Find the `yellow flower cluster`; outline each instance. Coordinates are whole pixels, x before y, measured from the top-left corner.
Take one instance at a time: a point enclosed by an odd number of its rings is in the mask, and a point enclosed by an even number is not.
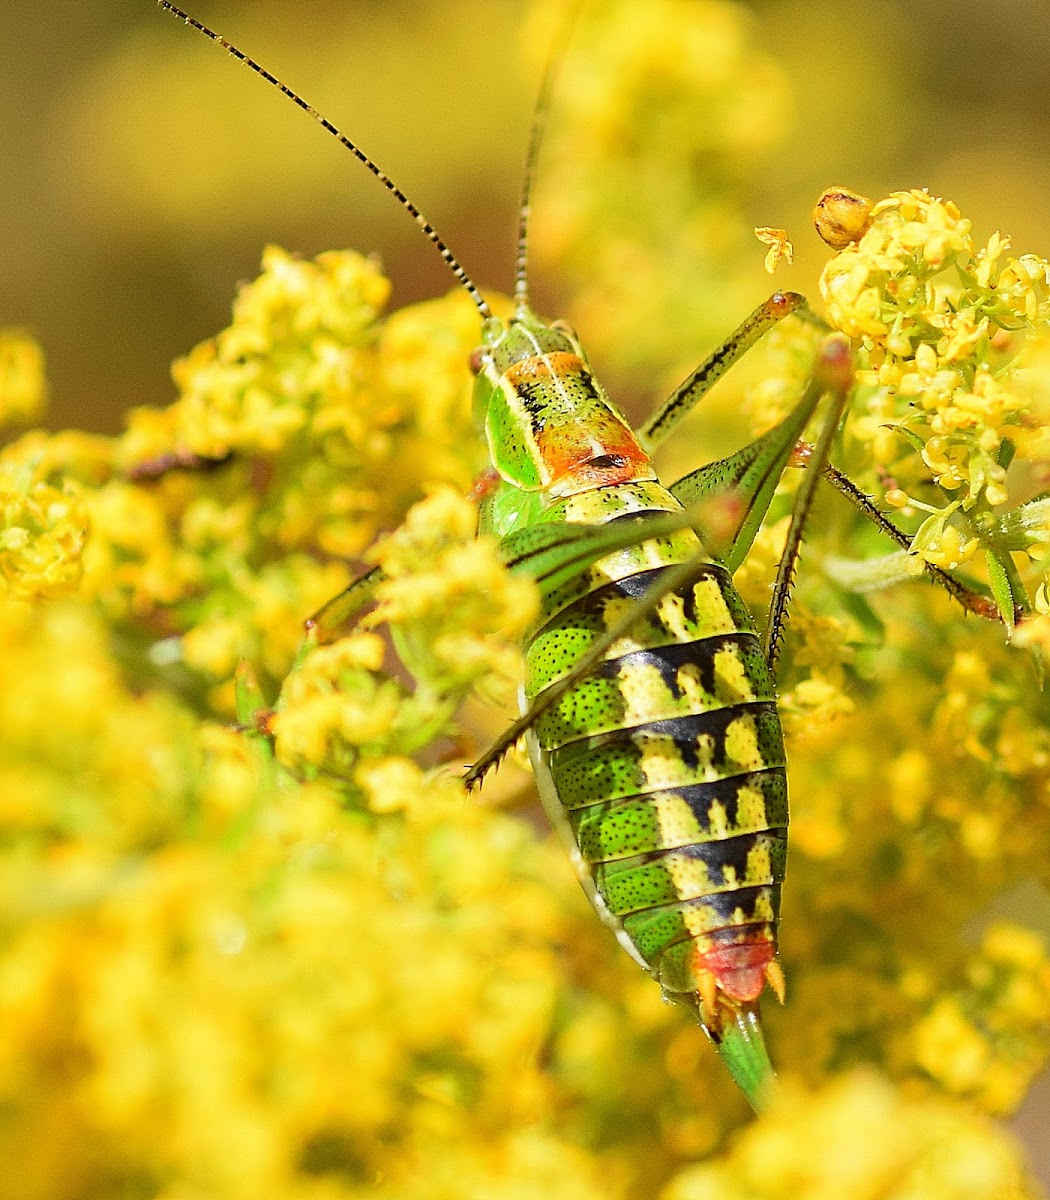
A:
[[[1047,1060],[1050,986],[1045,945],[1020,927],[992,927],[976,955],[967,946],[967,928],[980,920],[990,901],[1035,876],[1045,881],[1050,821],[1050,747],[1044,699],[1019,653],[1004,646],[1001,631],[966,623],[928,584],[908,595],[900,588],[873,612],[887,617],[885,626],[867,630],[854,604],[842,684],[852,708],[825,704],[811,719],[798,705],[813,677],[826,686],[838,678],[828,666],[807,676],[804,664],[814,658],[808,609],[829,603],[826,587],[807,579],[802,582],[802,634],[787,675],[789,773],[793,799],[791,868],[784,896],[785,922],[782,945],[791,992],[787,1012],[770,1011],[782,1066],[819,1081],[830,1066],[861,1053],[899,1078],[918,1079],[998,1113],[1012,1111]],[[953,644],[965,634],[971,649],[956,651]],[[810,1031],[808,1041],[795,1040],[796,1025]]]
[[[874,404],[859,433],[875,437],[875,419],[898,419],[909,405],[919,410],[908,426],[928,429],[922,456],[936,483],[952,492],[966,484],[971,501],[985,489],[990,504],[1003,504],[1005,469],[994,458],[1008,425],[1015,425],[1024,400],[1009,387],[1010,372],[1003,352],[1010,349],[1010,333],[1044,324],[1050,314],[1049,264],[1033,255],[1001,261],[1010,243],[995,233],[983,248],[976,249],[969,223],[952,203],[917,191],[895,194],[875,205],[868,233],[831,259],[822,274],[821,289],[831,324],[862,342],[857,381],[866,389],[878,389],[880,406]],[[957,273],[954,284],[941,274],[951,268]],[[890,449],[884,432],[881,449]]]
[[[346,559],[360,556],[382,526],[394,525],[430,483],[449,482],[464,490],[484,459],[470,420],[470,379],[465,360],[477,337],[477,313],[461,294],[406,310],[384,323],[378,316],[389,286],[371,261],[352,253],[328,253],[309,263],[270,248],[260,278],[241,290],[231,327],[175,365],[182,394],[167,410],[133,410],[127,431],[116,441],[74,434],[26,436],[0,455],[0,573],[14,596],[56,595],[80,586],[143,652],[141,624],[168,641],[161,657],[181,662],[187,684],[211,709],[232,713],[234,669],[240,659],[252,660],[271,695],[288,670],[301,637],[302,620],[348,583]]]
[[[110,1191],[116,1178],[162,1199],[372,1197],[691,1196],[742,1169],[740,1154],[711,1158],[746,1110],[699,1029],[620,953],[584,901],[562,854],[527,821],[477,805],[440,761],[456,751],[456,706],[468,687],[504,688],[534,609],[533,588],[500,568],[493,544],[473,539],[474,507],[439,485],[367,557],[382,573],[354,630],[294,658],[303,616],[346,582],[345,568],[280,544],[266,515],[288,509],[302,481],[294,451],[237,451],[229,463],[145,477],[117,469],[129,442],[34,433],[4,451],[11,475],[82,497],[83,579],[68,598],[0,608],[0,807],[7,942],[0,968],[0,1101],[11,1116],[0,1136],[5,1177],[28,1181],[14,1200]],[[1050,745],[1022,709],[1031,698],[1003,672],[1006,653],[994,639],[938,672],[928,628],[949,629],[933,600],[919,625],[907,614],[879,652],[858,643],[855,618],[820,613],[809,584],[792,659],[809,678],[788,685],[796,823],[784,951],[791,989],[787,1009],[769,1013],[774,1054],[786,1070],[818,1081],[859,1053],[902,1082],[967,1099],[970,1116],[895,1096],[889,1085],[841,1085],[793,1107],[793,1133],[776,1112],[755,1127],[779,1149],[765,1177],[844,1195],[866,1194],[808,1148],[807,1133],[869,1112],[913,1142],[908,1161],[937,1163],[933,1129],[947,1128],[1005,1195],[1022,1194],[1017,1160],[972,1111],[1012,1109],[1045,1059],[1048,959],[1031,933],[998,928],[974,956],[951,935],[988,898],[1031,866],[1031,842],[1042,834]],[[439,328],[437,304],[373,329],[374,376],[405,397],[425,384],[420,330]],[[247,716],[274,741],[202,720],[211,703],[233,704],[232,669],[243,656],[264,684],[247,687]],[[756,598],[779,552],[783,521],[763,537],[749,566]],[[439,345],[460,345],[461,307],[448,303]],[[396,454],[419,435],[411,422],[388,429]],[[882,1138],[874,1148],[876,1174],[899,1163]],[[842,704],[861,670],[874,696]],[[64,1129],[62,1155],[38,1128]],[[934,1195],[952,1195],[950,1178],[935,1175]]]
[[[401,528],[376,546],[371,556],[385,576],[377,589],[378,606],[365,625],[384,623],[407,632],[397,643],[401,658],[417,677],[443,689],[461,688],[483,679],[516,684],[521,679],[520,643],[538,614],[538,596],[530,580],[508,574],[500,562],[495,539],[476,537],[476,508],[445,488],[411,510]]]
[[[110,1194],[117,1185],[162,1198],[315,1197],[622,1197],[658,1187],[687,1158],[709,1151],[744,1108],[699,1031],[659,1001],[657,990],[614,950],[585,903],[561,851],[537,837],[531,822],[494,813],[469,800],[453,776],[431,774],[396,752],[361,761],[353,778],[367,804],[348,812],[345,786],[324,774],[303,784],[279,768],[263,741],[198,719],[159,670],[153,685],[130,684],[112,650],[112,628],[85,603],[65,601],[0,608],[0,814],[5,951],[0,960],[0,1016],[6,1033],[0,1059],[0,1161],[11,1200]],[[378,670],[377,635],[363,632],[334,645],[346,669]]]
[[[924,1104],[898,1097],[881,1080],[860,1073],[834,1083],[812,1097],[790,1091],[767,1117],[741,1136],[726,1159],[684,1172],[663,1194],[663,1200],[824,1200],[836,1196],[882,1197],[886,1200],[910,1200],[914,1197],[956,1197],[971,1200],[1028,1200],[1039,1195],[1036,1185],[1018,1168],[1010,1141],[974,1114],[943,1104]]]
[[[1043,560],[1048,536],[1045,519],[1029,520],[1023,534],[991,511],[1025,496],[1009,486],[1008,468],[1045,461],[1045,421],[1030,392],[1033,372],[1029,366],[1050,331],[1050,263],[1035,255],[1009,256],[1009,241],[997,232],[982,246],[974,242],[970,223],[953,204],[920,191],[895,193],[873,207],[869,231],[830,259],[820,281],[830,323],[857,341],[857,392],[851,435],[870,444],[871,457],[882,469],[887,502],[901,510],[928,514],[914,537],[913,550],[929,563],[952,571],[984,551],[1001,610],[1031,608],[1016,580],[996,580],[1012,574],[1011,552],[1026,551]]]
[[[476,539],[477,511],[471,503],[445,487],[411,509],[402,528],[379,543],[370,555],[384,574],[375,589],[376,607],[361,620],[361,631],[305,654],[285,681],[275,715],[268,721],[279,762],[298,771],[319,769],[348,775],[363,756],[357,776],[383,812],[418,801],[421,788],[414,777],[410,788],[395,788],[396,802],[378,782],[376,757],[394,752],[404,755],[422,751],[449,728],[462,698],[473,685],[515,682],[521,676],[520,642],[537,612],[537,596],[531,581],[511,576],[499,561],[494,539]],[[403,664],[415,679],[410,693],[384,673],[385,642],[370,629],[386,626]]]
[[[73,434],[50,438],[34,432],[0,450],[0,576],[6,597],[25,600],[59,596],[76,590],[83,576],[85,548],[91,523],[90,508],[85,492],[68,470],[82,446],[91,458],[92,439]]]
[[[626,1013],[564,990],[558,947],[577,942],[597,959],[587,918],[565,866],[523,823],[482,811],[453,780],[429,782],[405,759],[375,764],[368,778],[377,798],[414,790],[412,818],[348,819],[336,789],[320,782],[298,787],[277,776],[262,744],[197,720],[168,694],[129,691],[108,648],[108,630],[81,605],[6,609],[0,627],[0,712],[6,728],[0,758],[5,950],[0,964],[0,1095],[6,1116],[0,1138],[6,1197],[106,1195],[119,1186],[157,1197],[478,1196],[507,1195],[602,1196],[601,1171],[577,1137],[560,1134],[552,1113],[571,1114],[583,1104],[559,1045],[596,1020],[609,1022],[608,1071],[629,1028]],[[651,1125],[640,1107],[626,1113],[640,1135]]]
[[[477,314],[463,294],[410,310],[381,327],[377,318],[390,290],[374,262],[357,254],[329,252],[308,263],[272,246],[264,252],[262,276],[241,290],[229,329],[198,347],[172,369],[181,398],[166,410],[133,410],[119,453],[120,464],[137,476],[148,475],[153,462],[166,467],[175,453],[183,460],[220,460],[231,454],[257,458],[255,488],[274,482],[262,532],[285,549],[315,549],[345,557],[359,556],[383,525],[395,520],[419,494],[423,480],[445,480],[465,488],[480,464],[472,442],[463,450],[464,430],[469,427],[469,380],[462,356],[477,340]],[[297,472],[297,488],[285,488],[271,476],[279,470]],[[396,487],[389,487],[396,446]],[[214,531],[229,541],[231,528]]]
[[[77,587],[82,571],[81,555],[87,532],[87,517],[83,504],[72,485],[59,490],[43,483],[24,483],[20,480],[0,479],[0,568],[9,596],[25,599],[60,595]]]
[[[1009,911],[1046,928],[1024,889],[1050,878],[1050,707],[1020,647],[1046,648],[1048,505],[1037,494],[1046,462],[1048,335],[1046,268],[1030,257],[1008,260],[1000,237],[975,250],[968,223],[951,204],[915,191],[876,204],[870,232],[832,257],[823,277],[829,319],[852,337],[858,376],[850,418],[835,460],[864,491],[886,503],[924,561],[946,568],[981,566],[1002,616],[1024,614],[1009,648],[1004,627],[975,621],[928,581],[901,587],[923,567],[828,490],[818,499],[803,546],[779,678],[792,796],[792,857],[785,891],[782,947],[789,988],[788,1008],[766,1012],[780,1065],[818,1085],[834,1067],[861,1058],[914,1085],[962,1097],[992,1113],[1012,1112],[1047,1061],[1047,964],[1042,942],[1018,926],[990,931],[977,953],[968,944],[996,897],[1025,894]],[[821,328],[808,316],[784,321],[742,365],[754,434],[770,429],[796,400],[808,375]],[[760,613],[780,558],[797,472],[791,471],[736,581],[749,605]]]
[[[536,602],[532,586],[503,569],[462,494],[484,459],[471,419],[467,357],[478,336],[477,314],[460,294],[381,317],[388,286],[371,261],[346,252],[304,262],[270,249],[261,278],[241,291],[231,327],[175,366],[180,397],[165,411],[136,410],[120,439],[30,433],[0,451],[0,897],[0,1177],[13,1200],[138,1196],[159,1200],[578,1200],[909,1196],[1034,1197],[1016,1152],[986,1115],[1012,1112],[1048,1056],[1050,960],[1023,906],[1050,877],[1050,703],[998,626],[963,623],[949,599],[925,584],[869,596],[831,555],[879,553],[878,535],[824,499],[807,536],[781,682],[791,767],[793,839],[782,936],[789,1002],[765,1011],[772,1053],[789,1081],[783,1103],[728,1143],[749,1114],[701,1030],[622,954],[589,907],[530,799],[514,814],[468,798],[451,767],[479,737],[458,709],[465,692],[506,694]],[[1045,501],[992,512],[1011,463],[1045,458],[1050,399],[1045,280],[1035,259],[1004,260],[1001,240],[976,250],[953,206],[912,192],[877,205],[870,238],[832,258],[832,319],[854,325],[861,389],[845,464],[868,487],[895,485],[903,518],[948,497],[919,545],[930,562],[991,550],[1007,581],[1046,545]],[[724,4],[596,5],[566,86],[564,126],[583,138],[585,154],[551,142],[559,189],[545,241],[595,269],[583,308],[609,314],[605,336],[650,361],[669,313],[696,337],[716,312],[737,311],[736,281],[694,266],[714,247],[754,255],[749,225],[737,215],[735,150],[766,146],[785,115],[779,72],[749,48],[742,12]],[[763,356],[755,420],[770,421],[805,376],[813,327],[787,321]],[[747,603],[760,610],[784,542],[790,482],[738,577]],[[353,621],[301,648],[302,620],[371,567]],[[698,160],[723,172],[694,221],[676,216]],[[658,237],[646,244],[631,225],[626,179],[648,191]],[[1016,923],[987,926],[987,907],[1011,893]],[[674,133],[653,150],[628,133],[649,126]],[[37,369],[25,348],[14,355],[16,382]],[[832,1078],[861,1061],[883,1076]],[[1017,636],[1039,645],[1039,622],[1026,621]],[[675,276],[653,289],[659,257]]]
[[[935,998],[927,1015],[916,1025],[914,1054],[917,1065],[955,1096],[976,1097],[982,1106],[994,1112],[1013,1112],[1031,1081],[1042,1067],[1045,1030],[1050,1023],[1050,959],[1039,939],[1016,925],[1001,923],[988,929],[979,953],[966,965],[966,984],[960,990]]]

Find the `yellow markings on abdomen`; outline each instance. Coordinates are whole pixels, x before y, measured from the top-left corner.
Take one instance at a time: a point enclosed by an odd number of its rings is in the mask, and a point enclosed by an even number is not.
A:
[[[746,830],[766,828],[769,822],[764,795],[759,788],[746,784],[740,786],[737,791],[737,821],[736,830]]]
[[[648,722],[684,714],[697,713],[711,708],[715,702],[702,686],[699,668],[694,664],[685,664],[675,674],[675,691],[669,687],[660,668],[652,662],[625,663],[620,666],[616,678],[623,700],[623,724],[628,728]]]
[[[639,768],[648,788],[658,789],[685,785],[719,777],[712,767],[715,747],[713,736],[701,734],[697,741],[696,752],[701,765],[700,775],[684,762],[680,749],[672,737],[659,736],[646,738],[641,747]]]
[[[715,653],[714,662],[715,701],[720,705],[726,706],[753,701],[758,698],[751,680],[748,676],[745,663],[738,645],[730,642]]]
[[[730,722],[726,730],[725,739],[725,757],[739,772],[759,770],[766,765],[764,758],[759,745],[754,717],[749,713],[743,713]]]
[[[717,579],[712,576],[699,581],[693,588],[693,615],[687,615],[685,597],[677,592],[668,593],[649,620],[639,622],[637,628],[610,646],[605,658],[614,659],[638,650],[679,643],[687,643],[706,637],[731,634],[738,631],[736,623],[726,603]],[[630,596],[613,596],[605,600],[602,609],[602,621],[610,629],[636,606],[637,600]]]

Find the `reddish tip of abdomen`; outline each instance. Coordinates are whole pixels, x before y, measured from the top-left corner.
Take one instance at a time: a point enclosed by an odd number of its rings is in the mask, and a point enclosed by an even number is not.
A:
[[[731,999],[746,1002],[757,1000],[763,991],[767,980],[767,968],[775,957],[775,947],[769,939],[740,942],[710,950],[700,955],[700,966],[715,976],[719,989]]]

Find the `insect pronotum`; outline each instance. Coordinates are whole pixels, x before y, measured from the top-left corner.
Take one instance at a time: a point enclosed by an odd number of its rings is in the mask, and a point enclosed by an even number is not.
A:
[[[759,1021],[758,1000],[768,985],[782,1000],[785,982],[777,957],[777,934],[787,846],[788,790],[773,674],[805,521],[822,473],[889,535],[902,539],[862,494],[827,463],[853,381],[848,343],[838,334],[824,339],[805,393],[780,425],[733,456],[697,469],[667,488],[658,481],[650,455],[729,367],[786,314],[805,311],[801,295],[779,292],[758,307],[638,430],[633,430],[591,373],[577,338],[566,325],[541,319],[529,308],[527,263],[531,184],[558,65],[572,21],[566,20],[541,84],[526,160],[519,222],[513,317],[502,322],[418,207],[357,145],[261,65],[167,0],[159,4],[229,51],[316,120],[375,175],[419,225],[478,309],[482,338],[470,361],[492,467],[478,484],[481,529],[498,535],[507,565],[538,580],[542,614],[527,642],[522,715],[472,767],[466,781],[476,784],[524,734],[545,808],[572,857],[587,896],[627,952],[658,981],[666,997],[693,1010],[752,1104],[759,1106],[773,1076]],[[746,556],[788,462],[805,465],[762,639],[730,576]],[[328,637],[368,601],[380,576],[373,570],[308,621],[310,639]],[[799,443],[823,397],[828,399],[814,446]],[[980,602],[949,577],[934,572],[968,608]]]

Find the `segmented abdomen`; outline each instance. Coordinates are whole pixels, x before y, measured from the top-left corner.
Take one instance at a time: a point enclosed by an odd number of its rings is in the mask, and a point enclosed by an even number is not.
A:
[[[529,742],[548,812],[573,850],[586,890],[622,941],[670,993],[703,992],[705,970],[735,999],[754,999],[764,984],[762,970],[776,953],[776,929],[786,853],[787,797],[783,747],[773,685],[751,618],[724,567],[709,561],[697,583],[665,596],[657,611],[610,648],[599,670],[570,689],[534,728]],[[558,678],[648,590],[663,568],[696,556],[702,547],[689,530],[615,553],[546,596],[540,626],[527,647],[526,697],[532,699]],[[631,513],[681,508],[659,484],[637,483],[578,494],[550,513],[552,519],[598,523]]]

